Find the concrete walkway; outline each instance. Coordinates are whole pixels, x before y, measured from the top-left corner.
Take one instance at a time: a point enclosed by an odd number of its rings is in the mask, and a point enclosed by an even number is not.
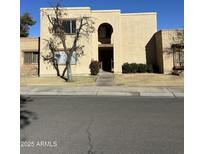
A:
[[[56,86],[25,86],[21,87],[21,94],[24,95],[79,95],[98,96],[158,96],[175,97],[175,98],[184,96],[184,92],[183,87],[132,87],[112,86],[99,86],[79,87],[74,87]]]
[[[114,84],[113,80],[114,78],[114,74],[109,72],[101,71],[97,74],[99,75],[96,81],[96,86],[113,86]]]

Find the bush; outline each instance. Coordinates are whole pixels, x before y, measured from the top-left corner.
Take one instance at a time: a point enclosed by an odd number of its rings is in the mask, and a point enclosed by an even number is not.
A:
[[[92,75],[97,75],[99,72],[100,67],[100,63],[97,61],[91,61],[90,65],[89,66],[91,74]]]
[[[151,73],[153,72],[153,68],[152,65],[148,64],[150,65],[144,64],[138,64],[134,63],[128,64],[130,63],[124,63],[122,66],[122,73],[144,73],[146,72]]]

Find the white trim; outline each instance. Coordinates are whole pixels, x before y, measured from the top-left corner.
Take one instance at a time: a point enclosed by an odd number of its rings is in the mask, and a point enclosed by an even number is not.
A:
[[[89,10],[93,13],[103,13],[118,12],[122,14],[119,14],[123,16],[134,15],[155,15],[158,13],[154,12],[150,12],[136,13],[121,13],[121,10],[120,9],[108,10],[91,10],[91,8],[89,7],[60,7],[60,9],[65,10]],[[51,7],[49,8],[40,8],[40,10],[51,10],[55,9]]]
[[[159,31],[184,31],[184,29],[182,28],[173,29],[175,28],[171,29],[162,29]]]
[[[88,7],[59,7],[59,9],[70,10],[89,10],[92,8]],[[48,8],[40,8],[40,10],[51,10],[55,8],[50,7]]]
[[[145,12],[141,13],[121,13],[121,16],[128,16],[131,15],[129,16],[134,15],[157,15],[157,13],[155,12]]]
[[[118,9],[116,10],[91,10],[92,13],[102,13],[115,12],[120,12],[122,11]]]

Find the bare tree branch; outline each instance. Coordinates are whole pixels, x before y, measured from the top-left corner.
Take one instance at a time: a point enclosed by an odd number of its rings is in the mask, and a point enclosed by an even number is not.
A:
[[[46,15],[51,26],[47,28],[52,36],[49,40],[44,40],[48,43],[47,47],[49,48],[50,52],[47,56],[43,56],[44,60],[49,62],[52,63],[57,72],[57,76],[59,76],[67,81],[71,81],[72,79],[71,66],[71,59],[73,55],[74,51],[76,54],[76,60],[78,60],[78,57],[84,55],[84,45],[81,45],[77,42],[83,37],[87,38],[91,35],[90,34],[94,32],[94,25],[93,27],[94,22],[92,21],[90,17],[80,17],[76,19],[76,28],[75,32],[73,39],[74,40],[68,44],[72,45],[69,48],[66,38],[67,36],[64,30],[63,21],[64,23],[63,15],[65,15],[66,13],[63,14],[63,10],[58,6],[60,6],[57,2],[57,6],[53,7],[54,11],[54,15],[52,17],[51,14],[46,14]],[[59,51],[60,46],[64,47],[63,48],[63,52],[67,55],[65,67],[64,68],[62,73],[61,75],[58,66],[58,61],[55,56],[55,52]],[[67,78],[64,77],[66,72],[67,70]],[[57,39],[58,40],[60,41],[58,43]]]

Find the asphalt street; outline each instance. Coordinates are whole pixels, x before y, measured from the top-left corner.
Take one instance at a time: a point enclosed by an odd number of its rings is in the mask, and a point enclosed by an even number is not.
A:
[[[184,154],[184,107],[183,98],[153,97],[132,97],[110,96],[25,96],[21,98],[21,154]]]

